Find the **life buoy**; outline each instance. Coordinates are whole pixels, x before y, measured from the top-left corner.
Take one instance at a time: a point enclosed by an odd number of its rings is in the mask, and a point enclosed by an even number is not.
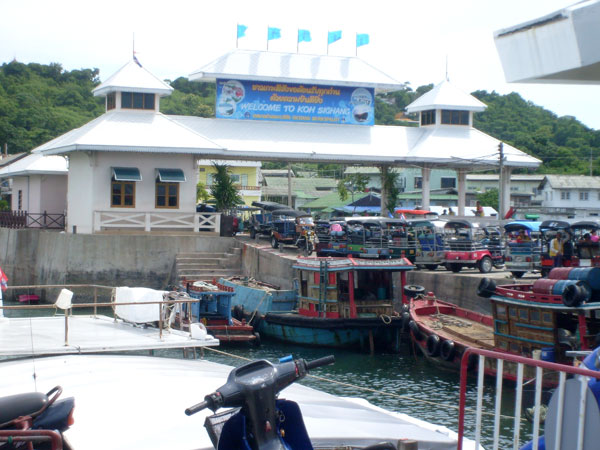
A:
[[[453,361],[454,359],[455,354],[456,350],[455,347],[455,343],[451,340],[445,340],[441,343],[440,348],[440,357],[446,361]]]
[[[478,296],[486,298],[489,298],[495,293],[496,285],[495,281],[489,278],[485,277],[480,281],[477,291]]]
[[[407,285],[405,286],[404,287],[404,294],[411,298],[415,298],[417,295],[424,294],[426,289],[422,286],[418,285]]]
[[[421,341],[424,337],[423,333],[422,333],[417,324],[414,320],[410,320],[409,325],[409,329],[412,334],[417,341]]]
[[[426,344],[426,351],[428,356],[433,357],[437,356],[439,354],[440,346],[440,340],[439,336],[435,334],[432,334],[427,337]]]

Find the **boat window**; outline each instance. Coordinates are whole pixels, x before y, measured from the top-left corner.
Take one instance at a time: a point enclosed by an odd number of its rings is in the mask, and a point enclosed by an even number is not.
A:
[[[520,348],[519,344],[512,342],[510,344],[510,351],[516,353],[520,353]]]
[[[498,342],[498,346],[502,349],[504,350],[508,350],[508,345],[507,341],[503,340],[499,340]]]
[[[528,310],[526,309],[519,309],[519,319],[524,321],[528,321],[529,317],[528,316]]]
[[[517,315],[517,312],[516,308],[509,308],[509,316],[514,319],[516,319]]]
[[[543,321],[544,323],[551,324],[553,323],[552,317],[552,313],[550,312],[544,312],[542,315]]]
[[[496,312],[498,317],[502,317],[506,318],[506,306],[504,305],[496,305]]]

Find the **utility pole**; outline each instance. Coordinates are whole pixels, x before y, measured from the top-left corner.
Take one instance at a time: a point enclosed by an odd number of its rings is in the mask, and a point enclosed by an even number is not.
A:
[[[291,163],[289,163],[288,166],[288,206],[293,209],[292,202],[292,186],[291,167]]]
[[[589,165],[589,175],[590,177],[593,176],[593,164],[592,151],[592,147],[590,147]]]
[[[505,212],[504,208],[504,204],[505,198],[504,200],[503,166],[504,157],[503,148],[503,144],[501,141],[498,145],[499,157],[499,213],[500,219],[503,219]]]

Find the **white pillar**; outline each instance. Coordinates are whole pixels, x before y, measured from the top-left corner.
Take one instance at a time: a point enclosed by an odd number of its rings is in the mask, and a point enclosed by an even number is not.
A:
[[[500,192],[499,219],[503,219],[508,212],[510,208],[510,188],[511,168],[504,166],[502,169],[502,173],[500,178],[501,182],[499,188]]]
[[[431,168],[427,167],[422,167],[422,203],[421,207],[425,210],[429,210],[430,206],[430,184]]]
[[[457,216],[465,216],[466,196],[466,169],[457,169],[458,187],[458,209]]]

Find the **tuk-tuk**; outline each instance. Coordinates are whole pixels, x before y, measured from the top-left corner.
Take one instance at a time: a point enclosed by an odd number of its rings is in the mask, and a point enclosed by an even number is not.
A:
[[[563,245],[563,250],[562,267],[579,267],[579,259],[574,253],[572,238],[571,224],[564,221],[552,220],[548,220],[541,223],[539,229],[541,234],[542,240],[541,267],[541,273],[543,277],[546,277],[554,266],[554,260],[549,253],[551,240],[556,236],[558,230],[569,237]]]
[[[414,234],[410,228],[409,222],[403,219],[395,218],[381,218],[380,221],[383,233],[387,236],[389,253],[390,258],[399,258],[404,257],[414,264],[416,255],[416,243]]]
[[[516,278],[520,278],[527,272],[541,269],[541,237],[539,229],[541,222],[525,221],[515,221],[504,224],[506,244],[505,267]]]
[[[346,223],[345,218],[336,218],[338,219],[324,220],[317,220],[315,223],[315,230],[317,241],[315,248],[318,256],[346,256],[348,253],[347,246]],[[333,224],[337,224],[342,231],[332,233],[331,229]]]
[[[497,251],[496,246],[492,253],[488,247],[493,239],[493,233],[485,230],[476,223],[472,223],[466,220],[455,219],[447,221],[444,227],[444,238],[445,250],[444,263],[447,269],[457,273],[464,267],[472,268],[476,268],[482,273],[487,273],[491,271],[493,267],[500,268],[504,265],[504,257],[502,251]]]
[[[315,245],[315,227],[313,219],[310,213],[305,212],[292,209],[277,209],[272,212],[273,219],[271,223],[271,247],[277,248],[281,245],[294,245],[300,249],[303,249],[306,255],[310,255],[314,251]]]
[[[290,208],[288,206],[276,202],[262,201],[253,201],[251,206],[258,208],[260,212],[258,213],[253,213],[249,218],[247,226],[251,238],[254,239],[258,235],[270,236],[272,229],[272,211]]]
[[[381,217],[351,217],[346,219],[347,254],[359,257],[368,258],[385,258],[389,257],[388,239],[382,226]]]
[[[415,263],[419,269],[424,267],[430,270],[436,270],[439,265],[443,264],[445,256],[443,237],[443,231],[438,228],[431,220],[410,220],[409,224],[411,232],[415,237],[416,243]]]
[[[572,237],[575,250],[574,251],[579,260],[579,266],[583,267],[592,266],[600,266],[600,242],[596,239],[594,239],[593,234],[597,234],[599,232],[600,226],[596,221],[580,221],[571,224]]]

